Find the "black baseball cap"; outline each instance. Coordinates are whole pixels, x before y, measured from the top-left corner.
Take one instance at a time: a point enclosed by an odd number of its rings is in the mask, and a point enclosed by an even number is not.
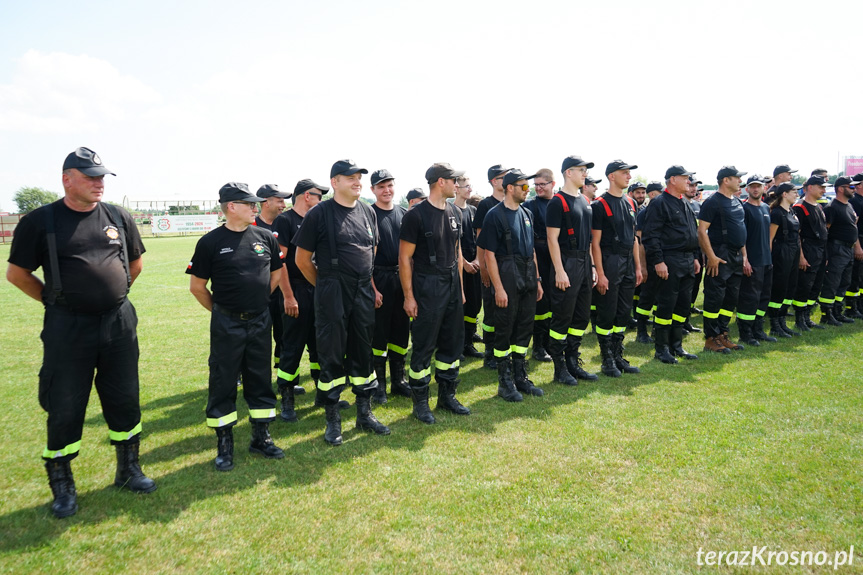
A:
[[[535,178],[536,174],[531,175],[527,175],[518,169],[512,169],[504,176],[503,183],[503,187],[505,188],[509,185],[514,184],[521,180],[530,180]]]
[[[807,186],[813,185],[822,186],[826,186],[830,185],[827,179],[821,176],[810,176],[806,181],[804,185]]]
[[[690,175],[689,179],[691,184],[702,184],[704,183],[700,180],[699,180],[692,175]]]
[[[407,194],[406,199],[409,201],[422,198],[427,198],[427,196],[421,188],[412,188]]]
[[[717,175],[717,179],[720,183],[724,177],[741,177],[747,174],[747,172],[743,172],[738,170],[735,166],[723,166],[719,171]]]
[[[595,186],[599,183],[603,181],[600,177],[596,179],[589,176],[585,178],[584,185],[591,185]]]
[[[842,186],[856,186],[857,182],[853,181],[851,178],[843,176],[836,179],[833,185],[834,188]]]
[[[389,180],[394,180],[394,176],[386,169],[380,169],[373,172],[370,179],[372,187],[382,182]]]
[[[257,191],[256,195],[261,198],[265,198],[274,197],[285,199],[290,198],[293,194],[286,192],[281,192],[276,184],[267,184],[260,187]]]
[[[652,181],[654,182],[649,182],[646,188],[647,193],[654,191],[662,192],[664,188],[663,183],[656,181]]]
[[[489,182],[496,178],[504,174],[511,169],[505,167],[501,164],[495,164],[488,169],[487,173]]]
[[[779,174],[788,172],[789,173],[796,173],[798,170],[792,170],[789,165],[785,164],[781,164],[776,166],[773,171],[773,177],[775,177]]]
[[[234,202],[255,202],[259,203],[265,201],[265,199],[252,194],[245,183],[230,182],[222,186],[219,192],[219,203]]]
[[[330,177],[332,178],[338,175],[343,175],[348,176],[356,173],[369,174],[368,170],[358,167],[354,161],[349,159],[343,159],[334,163],[331,169]]]
[[[637,181],[633,183],[628,187],[628,193],[631,193],[638,189],[646,189],[646,185],[643,183]]]
[[[327,193],[330,189],[329,187],[323,186],[316,183],[312,180],[307,178],[302,180],[298,181],[294,189],[294,195],[302,194],[310,190],[315,189],[319,190],[323,194]]]
[[[863,173],[858,173],[852,177],[852,180],[856,182],[863,182]]]
[[[753,174],[747,179],[746,184],[748,186],[752,184],[762,184],[766,183],[766,179],[762,178],[758,173]]]
[[[619,170],[633,169],[637,169],[639,167],[636,165],[630,165],[623,161],[618,159],[619,160],[614,160],[608,164],[605,170],[605,175],[607,176],[612,173]]]
[[[565,158],[562,163],[561,173],[565,173],[567,169],[574,167],[585,167],[589,169],[593,168],[595,164],[592,162],[588,162],[584,160],[579,156],[575,155],[570,155]]]
[[[429,184],[436,182],[439,178],[450,179],[456,179],[465,175],[465,171],[455,171],[449,163],[436,163],[428,168],[425,174],[426,180]]]
[[[90,149],[85,147],[79,147],[67,156],[63,165],[63,170],[71,169],[75,169],[88,176],[97,176],[109,174],[117,176],[105,167],[97,153]]]
[[[774,191],[774,196],[790,191],[795,190],[799,190],[801,186],[797,186],[790,182],[784,182],[778,186]]]
[[[696,172],[688,172],[683,166],[679,165],[673,165],[668,168],[665,174],[665,179],[667,180],[674,176],[679,176],[683,175],[688,176],[693,176]]]

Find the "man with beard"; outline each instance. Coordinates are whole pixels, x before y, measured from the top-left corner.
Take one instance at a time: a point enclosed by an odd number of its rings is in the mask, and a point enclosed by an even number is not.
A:
[[[547,243],[546,220],[546,212],[548,204],[554,194],[555,180],[551,169],[543,168],[538,171],[534,179],[534,186],[536,193],[536,197],[524,202],[524,207],[532,212],[533,218],[534,245],[538,268],[538,273],[541,278],[542,296],[537,302],[534,320],[533,339],[533,358],[538,361],[550,362],[551,358],[547,353],[549,326],[551,315],[549,304],[551,269],[551,261]]]
[[[453,204],[461,210],[462,218],[462,235],[460,243],[463,260],[463,286],[465,295],[464,314],[465,340],[462,353],[465,357],[482,358],[483,354],[476,349],[474,343],[481,340],[476,332],[477,319],[482,306],[481,281],[477,256],[477,245],[473,230],[476,208],[468,203],[472,192],[471,179],[463,176],[459,178],[455,197]]]
[[[854,258],[863,258],[863,250],[858,239],[857,216],[849,201],[856,193],[850,177],[839,177],[834,184],[836,196],[825,210],[826,224],[828,229],[827,248],[827,264],[824,282],[819,299],[823,315],[830,310],[836,320],[843,323],[854,323],[854,318],[844,314],[844,299],[850,285]]]
[[[802,315],[801,320],[809,329],[823,329],[823,325],[817,324],[811,320],[811,314],[822,287],[826,266],[826,248],[828,232],[824,213],[819,201],[825,191],[824,180],[810,178],[803,187],[804,195],[792,208],[799,222],[799,233],[801,246],[798,276],[795,289],[792,290],[794,297],[792,302],[796,312],[800,311]],[[832,313],[821,316],[821,324],[840,325],[838,321],[833,318]]]
[[[636,342],[646,344],[653,344],[654,340],[647,332],[647,323],[655,307],[655,300],[659,282],[655,272],[646,262],[646,254],[642,239],[645,218],[650,202],[662,193],[664,187],[660,181],[648,182],[646,190],[647,199],[645,204],[640,208],[636,216],[636,240],[638,245],[639,257],[644,283],[637,287],[637,301],[634,305],[637,324]]]

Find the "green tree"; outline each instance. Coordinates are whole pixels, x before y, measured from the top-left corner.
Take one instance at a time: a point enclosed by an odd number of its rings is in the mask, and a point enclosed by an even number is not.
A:
[[[38,187],[22,187],[14,194],[13,201],[17,204],[19,213],[24,214],[31,212],[37,208],[48,204],[58,200],[59,196],[55,193]]]

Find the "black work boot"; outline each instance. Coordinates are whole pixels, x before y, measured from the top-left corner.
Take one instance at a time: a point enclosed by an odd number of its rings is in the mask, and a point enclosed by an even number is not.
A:
[[[624,333],[616,333],[611,335],[612,349],[615,364],[619,371],[623,373],[634,374],[640,373],[639,368],[631,365],[623,356],[623,347]]]
[[[517,390],[524,395],[530,395],[540,397],[544,395],[544,391],[538,387],[528,378],[525,359],[523,355],[519,354],[512,354],[513,368],[513,378],[514,384]]]
[[[826,305],[821,305],[821,316],[820,323],[821,325],[840,326],[843,324],[838,321],[833,317],[832,306]]]
[[[688,317],[682,325],[683,331],[690,333],[701,333],[703,330],[692,325]]]
[[[654,339],[649,336],[647,332],[647,325],[648,317],[639,314],[637,321],[637,334],[635,340],[636,342],[644,344],[650,344],[654,343]]]
[[[149,493],[156,490],[157,486],[153,480],[145,476],[139,464],[139,442],[130,443],[115,444],[116,455],[117,459],[117,467],[114,484],[118,487],[122,488],[126,488],[135,493]]]
[[[389,364],[391,383],[390,393],[394,395],[398,395],[409,398],[411,397],[411,389],[405,376],[405,356],[397,353],[389,353]],[[379,381],[379,385],[385,385],[385,380]]]
[[[420,421],[427,424],[434,424],[436,421],[429,407],[429,384],[419,386],[411,386],[412,399],[413,403],[413,415]]]
[[[221,471],[229,471],[234,468],[233,457],[234,447],[232,426],[228,427],[222,427],[216,428],[217,440],[217,456],[214,462],[216,470]]]
[[[321,390],[316,390],[316,394],[314,402],[314,406],[319,408],[326,407],[326,394],[320,391]],[[339,399],[336,404],[339,410],[344,410],[350,408],[350,403],[345,400]],[[296,390],[300,388],[298,386],[294,391],[296,396]]]
[[[78,510],[76,489],[71,468],[71,462],[67,460],[61,461],[45,461],[45,467],[48,475],[50,487],[54,498],[50,509],[56,518],[64,518],[75,514]]]
[[[567,366],[565,356],[562,353],[558,355],[552,355],[552,359],[554,366],[553,382],[571,386],[579,385],[577,379],[572,375]]]
[[[497,361],[498,371],[498,383],[499,383],[497,395],[505,400],[509,402],[519,402],[523,401],[523,396],[515,387],[512,368],[512,360],[510,356],[505,357],[499,357]]]
[[[551,357],[546,350],[540,341],[534,340],[533,350],[532,357],[536,360],[542,362],[551,362]]]
[[[770,319],[771,331],[771,335],[776,338],[790,338],[793,337],[782,328],[782,323],[784,323],[784,317],[772,316]]]
[[[754,320],[752,333],[754,338],[760,341],[772,342],[776,342],[778,340],[776,338],[768,335],[764,332],[764,316],[756,316],[756,319]]]
[[[806,321],[805,313],[805,309],[796,307],[794,308],[795,314],[795,326],[801,333],[811,331]]]
[[[802,334],[789,328],[786,322],[788,307],[787,305],[783,305],[781,309],[781,314],[780,318],[779,327],[791,336],[801,336]]]
[[[336,446],[342,445],[341,421],[340,408],[338,403],[328,403],[324,405],[326,421],[326,428],[324,436],[325,441],[331,445]]]
[[[455,396],[459,380],[438,379],[438,398],[436,408],[443,409],[457,415],[470,415],[470,409],[465,406],[458,401]]]
[[[372,399],[377,403],[384,406],[387,402],[386,383],[386,357],[375,357],[374,365],[374,369],[378,386],[373,391]]]
[[[833,317],[838,321],[844,323],[854,323],[854,319],[845,315],[844,313],[844,304],[841,302],[835,302],[833,305]]]
[[[356,403],[357,407],[356,428],[364,430],[371,431],[379,435],[389,435],[392,431],[377,419],[371,410],[370,396],[373,392],[370,390],[361,390],[357,395]]]
[[[269,422],[252,421],[252,437],[249,448],[249,452],[261,455],[267,458],[274,459],[279,459],[284,458],[284,452],[274,444],[268,430]]]
[[[289,384],[281,384],[278,388],[281,398],[281,410],[278,417],[284,421],[293,422],[299,421],[295,411],[294,387]]]
[[[859,296],[846,296],[845,301],[845,316],[852,319],[863,319],[863,314],[859,312],[857,300],[859,299]]]
[[[484,347],[485,347],[484,354],[483,367],[490,369],[497,369],[497,360],[494,354],[494,332],[486,331],[484,329],[483,333]]]
[[[805,317],[806,325],[811,329],[816,329],[821,330],[826,329],[825,326],[816,323],[812,321],[811,316],[813,312],[815,306],[814,305],[808,305],[804,307],[805,313]]]
[[[672,355],[669,348],[670,326],[655,325],[655,352],[654,357],[663,363],[670,364],[677,364],[678,360]]]
[[[737,323],[739,334],[739,341],[752,346],[760,346],[759,340],[754,336],[753,329],[754,320],[742,320],[738,318]]]
[[[462,353],[465,357],[476,358],[482,358],[484,357],[483,353],[477,350],[474,344],[473,336],[475,333],[475,324],[465,322],[464,324],[465,330],[464,345]]]
[[[578,380],[594,381],[598,380],[598,375],[588,372],[583,367],[583,363],[580,352],[580,346],[583,339],[579,336],[569,336],[567,339],[567,349],[565,353],[566,364],[567,368],[573,377]]]
[[[673,324],[669,329],[669,350],[674,357],[681,357],[688,360],[694,360],[698,359],[698,355],[687,352],[682,346],[683,334],[683,326],[679,324]]]
[[[616,378],[621,376],[621,371],[618,369],[616,364],[610,335],[597,335],[600,351],[600,355],[602,360],[601,369],[602,374],[607,376]]]

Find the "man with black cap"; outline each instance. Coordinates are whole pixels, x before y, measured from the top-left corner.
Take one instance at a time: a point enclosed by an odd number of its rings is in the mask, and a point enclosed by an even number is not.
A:
[[[863,283],[863,253],[855,253],[855,257],[852,270],[851,284],[846,295],[846,315],[856,319],[863,319]],[[863,246],[863,173],[851,177],[851,183],[855,192],[849,201],[857,216],[858,240]]]
[[[659,279],[654,319],[655,325],[655,357],[664,363],[677,364],[676,356],[691,359],[698,359],[696,355],[687,353],[682,347],[683,325],[690,310],[691,303],[692,283],[701,266],[697,258],[698,234],[695,219],[688,204],[682,197],[687,190],[690,182],[689,177],[695,173],[686,171],[681,165],[673,165],[665,172],[666,190],[651,201],[646,214],[643,229],[643,242],[645,247],[648,266],[652,267]]]
[[[105,174],[112,174],[93,150],[82,147],[69,154],[63,163],[64,198],[26,214],[16,227],[8,261],[7,279],[22,292],[45,305],[44,329],[41,334],[44,355],[39,377],[39,402],[47,414],[47,444],[42,454],[54,498],[51,510],[58,519],[75,514],[78,507],[71,462],[79,453],[86,410],[96,370],[95,383],[117,457],[116,485],[140,494],[156,490],[156,484],[144,475],[138,463],[139,441],[142,428],[139,398],[137,316],[127,296],[132,283],[142,271],[144,247],[133,219],[124,209],[103,202]],[[44,271],[45,283],[32,273],[41,266]]]
[[[421,188],[413,188],[407,193],[406,198],[408,202],[408,209],[412,208],[423,201],[428,197]]]
[[[609,182],[609,190],[592,203],[592,240],[591,249],[597,275],[595,300],[597,313],[594,329],[597,334],[602,361],[601,372],[608,377],[620,377],[622,373],[641,373],[623,357],[623,342],[626,329],[629,322],[635,286],[641,283],[642,276],[635,236],[636,205],[634,201],[623,193],[631,178],[631,170],[637,169],[638,165],[630,165],[622,160],[614,160],[607,165],[605,174]]]
[[[357,399],[356,427],[382,435],[390,435],[390,429],[378,421],[371,409],[371,396],[378,384],[373,372],[372,343],[376,297],[372,277],[375,248],[379,241],[374,210],[359,199],[362,189],[361,176],[369,172],[346,158],[333,163],[330,174],[334,197],[321,203],[307,214],[299,231],[292,241],[297,246],[296,263],[301,272],[315,288],[315,317],[319,359],[321,370],[317,388],[318,401],[324,404],[326,419],[325,442],[335,446],[342,445],[341,422],[339,407],[341,393],[349,383]]]
[[[776,338],[767,335],[763,330],[763,324],[770,300],[772,280],[772,262],[770,246],[770,211],[768,206],[761,201],[764,190],[764,180],[759,174],[754,174],[747,179],[746,186],[748,198],[743,204],[744,212],[744,222],[746,229],[746,251],[751,270],[750,274],[744,274],[741,280],[737,310],[737,323],[740,341],[758,347],[761,341],[775,342]]]
[[[551,261],[547,243],[546,216],[547,207],[553,196],[555,183],[553,172],[546,167],[538,171],[534,179],[535,197],[525,202],[524,207],[532,212],[533,218],[534,245],[538,268],[538,272],[541,277],[542,296],[536,304],[533,333],[533,359],[544,362],[550,362],[551,358],[547,352],[549,333],[549,324],[551,316],[549,295],[551,288],[550,280],[551,276]]]
[[[849,201],[856,191],[849,177],[840,177],[834,183],[835,197],[824,211],[828,230],[827,245],[827,261],[824,282],[819,299],[823,316],[826,310],[831,311],[836,320],[843,323],[854,323],[854,318],[844,313],[844,300],[851,282],[854,257],[863,257],[863,250],[858,239],[857,216]]]
[[[554,381],[566,385],[578,385],[578,378],[593,381],[599,378],[583,369],[579,348],[590,317],[591,292],[594,279],[590,256],[592,218],[589,202],[579,191],[584,187],[588,170],[595,164],[584,160],[579,156],[572,155],[565,158],[562,163],[563,187],[549,203],[546,213],[548,247],[552,264],[550,304],[552,315],[549,328],[549,342],[547,350],[554,363]]]
[[[691,314],[701,314],[703,311],[695,306],[704,275],[704,254],[699,250],[697,256],[701,265],[693,283],[690,311],[684,324],[684,333],[697,333],[703,331],[692,325],[690,320]],[[701,203],[696,199],[698,195],[698,186],[704,182],[697,180],[694,176],[690,176],[690,182],[687,190],[682,197],[689,205],[697,221],[701,210]]]
[[[828,232],[824,212],[819,201],[825,192],[825,182],[821,179],[814,180],[810,178],[803,187],[804,196],[791,207],[799,222],[800,251],[797,282],[789,293],[793,294],[792,303],[795,309],[795,314],[800,311],[801,317],[796,323],[803,323],[811,329],[824,329],[823,325],[817,324],[811,320],[811,314],[821,291],[826,267],[826,246]],[[821,324],[840,325],[833,317],[831,307],[831,314],[821,316]],[[777,272],[774,268],[774,281]]]
[[[386,365],[389,358],[392,393],[410,397],[410,389],[405,378],[405,356],[407,352],[409,336],[409,319],[404,310],[404,297],[399,277],[398,257],[399,253],[399,235],[403,218],[407,210],[394,204],[395,191],[393,175],[385,168],[373,172],[371,176],[372,191],[376,198],[372,208],[376,215],[379,243],[375,254],[373,280],[376,289],[381,298],[375,310],[375,324],[372,347],[375,374],[378,382],[373,398],[379,404],[387,404],[386,381]]]
[[[698,234],[700,246],[705,258],[704,301],[703,315],[704,321],[705,351],[728,353],[733,350],[742,350],[743,346],[733,343],[728,336],[730,320],[737,306],[742,276],[751,274],[751,267],[747,259],[745,214],[742,202],[734,195],[740,188],[741,178],[747,173],[738,170],[733,166],[723,166],[717,174],[718,190],[706,200],[700,210]]]
[[[528,379],[525,358],[532,331],[537,299],[542,296],[541,279],[538,275],[534,247],[533,219],[531,212],[521,206],[529,189],[528,181],[535,175],[527,175],[517,169],[512,169],[504,177],[503,184],[505,192],[504,200],[487,213],[478,243],[484,250],[496,306],[485,311],[494,316],[495,334],[495,357],[498,369],[498,396],[510,402],[523,401],[523,394],[541,396],[545,393]]]
[[[482,286],[483,318],[481,325],[485,350],[485,355],[483,367],[491,369],[497,369],[497,363],[494,354],[494,343],[495,331],[492,314],[495,304],[494,298],[492,293],[490,279],[484,256],[484,250],[477,246],[477,258],[479,262]],[[479,236],[483,226],[483,221],[488,211],[503,200],[504,192],[502,183],[505,175],[510,169],[500,164],[495,164],[488,169],[487,174],[488,180],[492,188],[492,195],[483,199],[478,206],[474,221],[475,238]]]
[[[589,176],[587,176],[583,185],[580,191],[583,196],[588,202],[589,205],[595,200],[598,183],[602,182],[602,179],[595,179]],[[595,285],[594,285],[591,291],[590,320],[590,323],[595,330],[597,318],[596,299],[598,295],[599,295]]]
[[[273,234],[254,225],[258,205],[265,200],[250,193],[246,184],[231,182],[219,189],[219,201],[227,222],[200,238],[186,273],[190,275],[190,291],[204,308],[211,312],[208,403],[206,409],[207,426],[215,429],[218,439],[215,467],[220,471],[229,471],[234,468],[233,427],[237,422],[236,400],[237,396],[236,375],[240,372],[243,378],[243,394],[249,409],[249,417],[253,430],[249,451],[270,458],[284,458],[282,450],[275,446],[268,430],[269,423],[275,419],[276,396],[273,392],[269,359],[271,353],[269,300],[280,280],[283,255]]]
[[[429,198],[404,216],[400,233],[399,272],[404,298],[404,308],[408,316],[413,318],[413,348],[409,371],[414,416],[425,424],[432,424],[436,422],[428,403],[431,374],[431,356],[435,353],[435,378],[438,384],[438,407],[459,415],[469,415],[471,411],[455,398],[460,365],[459,357],[463,348],[464,328],[464,296],[461,282],[463,259],[459,246],[462,220],[460,210],[447,201],[455,196],[458,185],[457,180],[464,175],[464,171],[456,171],[447,163],[434,163],[424,174],[430,187]]]
[[[647,199],[645,204],[641,206],[636,216],[636,230],[635,234],[639,252],[639,261],[642,268],[643,283],[637,287],[638,293],[634,311],[637,324],[636,342],[646,344],[653,344],[654,340],[647,332],[647,323],[655,308],[656,295],[659,287],[659,280],[653,268],[647,265],[646,254],[643,243],[643,228],[647,211],[651,202],[663,192],[663,184],[658,181],[648,182],[646,190]]]
[[[280,191],[276,184],[266,184],[259,188],[256,195],[264,200],[260,205],[260,211],[255,220],[255,225],[261,228],[269,230],[277,237],[277,232],[274,226],[275,220],[285,210],[285,200],[291,197],[290,193]],[[271,295],[269,309],[272,321],[272,331],[274,342],[274,367],[278,368],[281,351],[281,343],[283,331],[282,317],[284,306],[284,302],[281,290],[277,287]]]
[[[292,209],[282,213],[274,222],[274,230],[282,252],[286,254],[279,285],[283,298],[283,325],[281,353],[277,374],[277,387],[281,397],[281,410],[279,417],[285,421],[297,421],[294,405],[294,396],[305,394],[305,389],[299,385],[299,368],[304,349],[308,348],[311,377],[316,386],[320,374],[315,327],[314,292],[315,288],[304,276],[296,264],[296,246],[292,242],[310,209],[317,205],[329,188],[318,184],[310,179],[302,179],[294,187]],[[349,407],[347,402],[340,402],[343,408]]]
[[[462,234],[460,242],[462,256],[464,261],[462,270],[463,288],[465,294],[464,315],[465,338],[462,354],[466,357],[481,358],[485,355],[478,351],[474,345],[475,341],[481,341],[476,332],[478,316],[482,306],[481,283],[477,253],[476,239],[473,232],[473,223],[476,212],[476,207],[468,203],[472,192],[470,178],[463,176],[457,180],[458,186],[453,204],[461,210],[462,216]]]
[[[792,174],[796,173],[798,170],[789,168],[791,167],[787,164],[781,164],[774,167],[773,174],[772,183],[768,188],[764,195],[765,201],[772,202],[774,191],[779,185],[786,182],[791,182],[793,178]]]

